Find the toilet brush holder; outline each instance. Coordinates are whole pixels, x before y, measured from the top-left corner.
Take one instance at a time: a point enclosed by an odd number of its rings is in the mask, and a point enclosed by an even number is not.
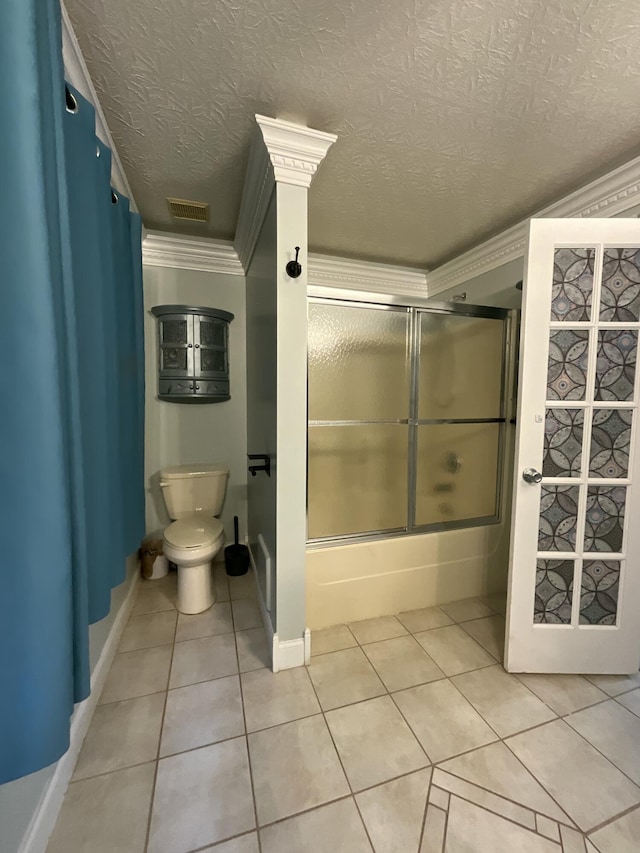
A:
[[[225,564],[227,576],[239,576],[244,574],[248,571],[250,560],[248,547],[239,543],[238,517],[234,516],[234,532],[235,544],[225,547]]]

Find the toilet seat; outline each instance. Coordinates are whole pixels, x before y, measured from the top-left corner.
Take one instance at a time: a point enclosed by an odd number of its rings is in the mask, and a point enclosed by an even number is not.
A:
[[[165,541],[171,546],[183,550],[194,549],[213,544],[223,533],[223,524],[219,519],[206,517],[194,516],[175,521],[166,528],[164,532]]]

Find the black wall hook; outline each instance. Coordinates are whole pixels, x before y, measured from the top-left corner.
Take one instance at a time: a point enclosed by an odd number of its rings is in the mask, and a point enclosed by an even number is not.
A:
[[[295,256],[295,260],[289,261],[286,265],[286,271],[288,275],[292,278],[296,278],[300,276],[302,271],[302,267],[298,260],[298,255],[300,247],[296,246],[295,249],[296,254]]]

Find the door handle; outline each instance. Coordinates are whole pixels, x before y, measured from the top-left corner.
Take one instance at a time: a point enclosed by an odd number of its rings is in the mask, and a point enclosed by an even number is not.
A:
[[[540,472],[533,468],[526,468],[522,473],[522,477],[525,482],[529,484],[538,484],[542,481],[543,477]]]

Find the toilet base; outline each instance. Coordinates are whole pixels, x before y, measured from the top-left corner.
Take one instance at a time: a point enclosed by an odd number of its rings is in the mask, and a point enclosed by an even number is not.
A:
[[[184,566],[178,565],[178,585],[177,608],[179,612],[191,615],[206,611],[212,606],[215,600],[212,578],[212,561],[190,566]]]

